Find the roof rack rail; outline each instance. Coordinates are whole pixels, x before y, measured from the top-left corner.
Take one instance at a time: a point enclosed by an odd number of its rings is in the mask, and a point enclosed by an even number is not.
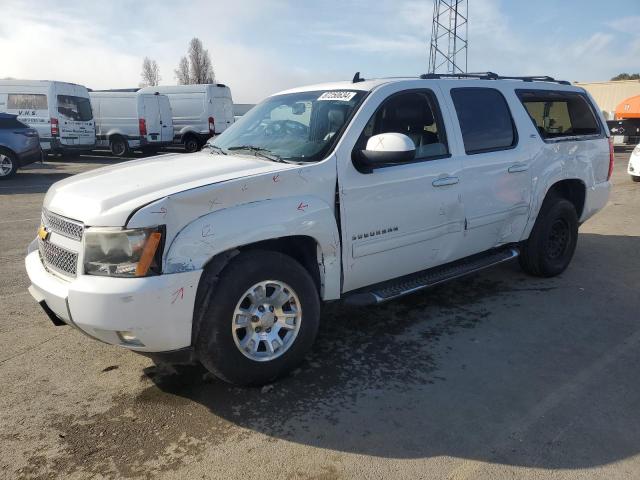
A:
[[[549,76],[501,76],[493,72],[480,72],[478,73],[449,73],[443,74],[429,73],[420,75],[420,79],[432,79],[455,78],[470,78],[484,80],[520,80],[524,82],[533,82],[535,81],[550,82],[566,85],[571,85],[570,82],[562,80],[557,80]]]

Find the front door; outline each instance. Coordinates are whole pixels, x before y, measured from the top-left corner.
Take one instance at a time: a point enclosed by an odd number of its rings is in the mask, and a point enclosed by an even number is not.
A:
[[[373,97],[363,107],[352,126],[361,130],[352,135],[359,135],[354,148],[338,148],[339,182],[343,251],[343,292],[348,291],[432,267],[455,259],[464,228],[464,212],[458,183],[461,169],[460,158],[451,158],[440,103],[439,92],[424,88],[392,92],[399,87],[391,85],[372,94],[378,96],[386,91],[386,98],[381,104]],[[360,173],[352,161],[352,150],[363,149],[368,139],[373,135],[389,132],[402,133],[410,137],[416,145],[416,157],[414,161],[374,169],[372,173]]]

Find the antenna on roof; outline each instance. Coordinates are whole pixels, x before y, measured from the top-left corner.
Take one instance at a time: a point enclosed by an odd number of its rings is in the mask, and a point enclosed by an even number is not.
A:
[[[365,81],[365,79],[360,77],[360,72],[356,72],[353,78],[352,83],[357,83]]]

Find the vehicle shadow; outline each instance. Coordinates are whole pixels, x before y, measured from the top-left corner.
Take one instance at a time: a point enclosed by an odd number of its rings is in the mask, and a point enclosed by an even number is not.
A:
[[[638,294],[640,237],[581,234],[575,260],[565,274],[553,279],[535,279],[522,274],[515,262],[378,307],[352,309],[340,304],[329,304],[323,311],[321,332],[310,358],[290,376],[264,388],[235,388],[213,378],[199,366],[149,367],[144,372],[154,383],[135,400],[148,409],[180,397],[206,406],[213,415],[245,429],[293,442],[331,450],[391,458],[423,458],[443,455],[500,464],[548,468],[589,468],[623,459],[640,453],[640,419],[636,412],[640,399],[640,331],[637,321],[640,302]]]

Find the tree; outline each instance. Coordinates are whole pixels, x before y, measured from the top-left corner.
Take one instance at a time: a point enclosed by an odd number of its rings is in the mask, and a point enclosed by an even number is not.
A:
[[[183,85],[190,84],[215,83],[215,75],[213,70],[211,58],[208,50],[204,49],[203,45],[200,39],[195,37],[190,41],[187,55],[181,58],[175,73],[178,83]]]
[[[629,74],[627,73],[621,73],[610,79],[613,81],[628,80],[640,80],[640,73]]]
[[[161,78],[158,65],[156,61],[149,58],[150,57],[145,57],[143,61],[142,71],[141,75],[142,81],[140,84],[141,87],[150,86],[155,86],[159,85]]]

